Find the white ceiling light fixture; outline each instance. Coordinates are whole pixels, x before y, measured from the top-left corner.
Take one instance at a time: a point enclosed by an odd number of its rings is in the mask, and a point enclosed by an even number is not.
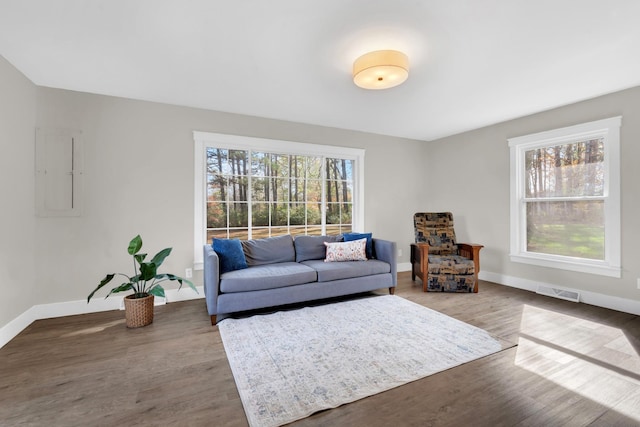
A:
[[[356,59],[353,65],[353,80],[356,85],[365,89],[386,89],[394,87],[401,84],[408,78],[409,70],[409,63],[407,55],[401,52],[393,50],[380,50],[367,53]]]

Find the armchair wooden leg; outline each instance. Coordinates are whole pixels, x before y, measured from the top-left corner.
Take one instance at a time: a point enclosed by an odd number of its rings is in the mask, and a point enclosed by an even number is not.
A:
[[[214,326],[216,325],[217,317],[217,315],[211,315],[211,325]]]
[[[395,287],[389,287],[389,293],[390,295],[394,295],[395,291]]]

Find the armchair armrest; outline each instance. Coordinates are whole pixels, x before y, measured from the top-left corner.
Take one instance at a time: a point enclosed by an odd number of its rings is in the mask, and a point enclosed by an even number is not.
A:
[[[474,292],[478,293],[478,274],[480,270],[480,259],[479,252],[484,246],[479,244],[469,243],[458,243],[459,255],[463,256],[472,260],[473,260],[475,269],[475,279]]]
[[[219,257],[213,249],[211,245],[204,245],[204,269],[203,273],[204,285],[204,291],[208,313],[211,317],[212,324],[215,325],[217,312],[217,300],[219,293]]]
[[[477,273],[479,270],[479,252],[484,246],[479,244],[471,243],[458,243],[459,255],[463,256],[470,259],[474,260],[476,271]]]
[[[392,283],[394,287],[397,286],[397,251],[396,242],[374,238],[372,239],[376,257],[377,259],[386,262],[390,264],[391,270],[390,272],[392,276]]]

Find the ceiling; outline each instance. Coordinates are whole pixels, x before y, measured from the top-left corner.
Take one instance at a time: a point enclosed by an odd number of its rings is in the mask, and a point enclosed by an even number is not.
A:
[[[640,85],[640,1],[632,0],[321,0],[315,1],[293,0],[0,0],[0,54],[37,85],[201,108],[425,140],[431,140]],[[351,68],[354,59],[365,52],[383,49],[401,50],[410,57],[410,77],[403,85],[383,91],[367,91],[352,84]]]

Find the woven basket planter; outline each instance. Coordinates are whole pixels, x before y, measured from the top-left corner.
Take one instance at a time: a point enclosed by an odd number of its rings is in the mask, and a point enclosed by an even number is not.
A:
[[[126,325],[129,328],[136,328],[146,326],[153,322],[154,310],[154,296],[152,295],[142,298],[133,298],[135,295],[129,295],[124,298],[125,309]]]

